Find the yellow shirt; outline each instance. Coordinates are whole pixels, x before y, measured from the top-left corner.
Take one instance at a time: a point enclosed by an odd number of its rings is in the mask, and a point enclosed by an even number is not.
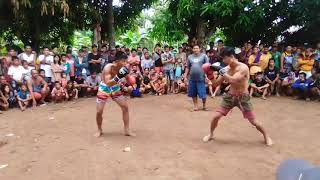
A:
[[[305,71],[311,71],[313,67],[314,63],[315,60],[313,59],[307,59],[299,58],[298,61],[298,63],[300,70]]]

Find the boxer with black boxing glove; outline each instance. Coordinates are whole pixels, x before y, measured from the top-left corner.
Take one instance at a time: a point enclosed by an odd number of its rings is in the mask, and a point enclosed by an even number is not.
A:
[[[99,85],[97,96],[97,105],[96,120],[98,131],[94,136],[99,137],[103,134],[102,128],[103,114],[104,107],[107,101],[112,100],[116,102],[120,107],[122,111],[123,116],[124,130],[124,134],[127,136],[136,136],[130,132],[129,123],[129,111],[127,102],[123,95],[123,93],[120,88],[119,81],[129,75],[129,71],[127,65],[127,55],[122,52],[117,52],[115,56],[115,60],[111,64],[107,64],[104,68],[102,72],[101,78],[101,82]]]

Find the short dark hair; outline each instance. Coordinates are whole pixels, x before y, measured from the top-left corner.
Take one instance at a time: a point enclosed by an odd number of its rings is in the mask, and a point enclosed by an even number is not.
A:
[[[263,72],[260,71],[255,74],[257,75],[263,75]]]
[[[60,82],[59,81],[55,81],[55,84],[60,84]]]
[[[120,48],[120,46],[118,45],[116,45],[115,48]]]
[[[115,56],[115,57],[114,61],[123,60],[127,60],[128,57],[127,56],[124,52],[117,52]]]
[[[162,44],[158,43],[154,46],[157,47],[161,47],[161,45]]]
[[[223,40],[219,40],[216,42],[220,43],[224,43]]]
[[[194,48],[196,46],[198,46],[200,49],[200,45],[196,44],[191,47]]]
[[[136,49],[132,49],[131,52],[137,52],[137,50]]]
[[[97,48],[98,47],[95,43],[94,45],[93,43],[92,48]]]
[[[227,47],[225,48],[224,48],[222,52],[220,54],[221,57],[229,56],[230,57],[231,56],[235,56],[235,54],[236,56],[235,51],[233,47]]]
[[[103,48],[108,47],[106,46],[108,45],[104,44],[100,47]]]
[[[37,72],[42,73],[40,72],[45,72],[45,70],[43,69],[39,69],[39,71]]]
[[[170,49],[174,49],[174,47],[173,46],[169,46]]]
[[[80,48],[79,53],[81,53],[85,52],[82,48],[81,50]]]
[[[23,47],[25,48],[29,47],[32,48],[31,45],[28,44]]]
[[[67,54],[72,54],[72,51],[71,50],[67,50],[66,53]]]
[[[301,75],[301,73],[304,77],[305,79],[306,77],[306,73],[304,72],[300,72],[299,75]]]
[[[15,61],[13,60],[18,60],[20,59],[16,56],[12,56],[12,60]]]
[[[138,46],[137,49],[141,48],[142,47]]]

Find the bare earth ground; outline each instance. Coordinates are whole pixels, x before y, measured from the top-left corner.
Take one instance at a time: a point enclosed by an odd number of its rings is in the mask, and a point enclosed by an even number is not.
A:
[[[319,139],[320,119],[319,102],[294,101],[287,98],[271,98],[266,101],[258,99],[253,100],[257,116],[270,133],[275,143],[274,147],[266,147],[260,134],[242,118],[240,111],[236,109],[232,111],[230,116],[222,121],[216,133],[216,140],[208,143],[202,143],[202,137],[208,133],[209,125],[213,112],[188,112],[192,101],[183,95],[158,97],[147,97],[140,99],[129,99],[132,127],[137,136],[136,138],[122,136],[123,128],[120,109],[113,102],[106,107],[103,126],[106,133],[102,138],[97,139],[92,136],[96,131],[95,118],[95,98],[83,99],[75,104],[71,103],[42,107],[22,113],[18,109],[0,115],[0,138],[8,143],[0,146],[0,164],[8,164],[8,167],[0,169],[0,180],[7,180],[152,180],[207,180],[211,179],[228,180],[273,180],[276,169],[280,162],[291,157],[300,157],[316,164],[320,164],[320,143]],[[212,110],[218,106],[220,98],[214,100],[209,98],[209,108]],[[124,147],[131,147],[131,152],[123,152]],[[10,137],[4,136],[11,133],[15,135]]]

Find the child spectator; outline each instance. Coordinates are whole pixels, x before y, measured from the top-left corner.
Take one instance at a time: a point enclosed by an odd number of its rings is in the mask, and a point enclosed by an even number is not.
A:
[[[177,81],[177,85],[178,87],[176,93],[185,92],[187,91],[187,85],[184,78],[182,77]]]
[[[39,75],[43,78],[48,85],[49,89],[52,90],[54,86],[54,83],[51,82],[51,78],[47,77],[46,78],[45,71],[46,70],[40,69],[39,71]]]
[[[26,106],[29,106],[30,105],[32,98],[30,95],[29,91],[27,87],[27,85],[23,84],[22,84],[19,92],[18,93],[17,98],[19,106],[22,112],[23,111],[28,107]]]
[[[93,72],[88,78],[87,76],[86,82],[85,82],[88,87],[87,88],[87,94],[90,95],[96,95],[97,91],[98,91],[99,85],[101,81],[100,77],[99,75],[98,77],[96,72]]]
[[[68,80],[67,77],[66,73],[62,73],[61,84],[63,88],[66,88]]]
[[[52,99],[54,103],[59,103],[68,99],[69,98],[68,95],[62,87],[60,83],[61,82],[56,81],[55,83],[55,87],[53,89],[51,93]]]
[[[10,108],[16,106],[16,102],[17,103],[14,91],[10,89],[9,85],[3,85],[5,86],[1,86],[1,91],[3,96],[5,100],[5,104],[8,104],[9,109]]]
[[[179,92],[178,87],[175,86],[179,84],[176,83],[181,80],[182,76],[183,66],[184,68],[183,62],[182,64],[182,60],[181,58],[176,60],[178,61],[175,64],[175,79],[174,77],[175,81],[173,86],[174,92],[174,93],[178,93]]]
[[[61,63],[63,67],[63,70],[66,75],[68,80],[70,79],[70,68],[71,68],[69,63],[67,62],[67,58],[65,54],[62,54],[61,57]]]
[[[74,63],[75,65],[74,61],[74,57],[72,55],[72,49],[71,51],[70,49],[66,51],[66,61],[69,63],[70,67],[70,79],[73,80],[75,79],[75,68]]]
[[[295,98],[296,99],[300,98],[305,100],[310,101],[309,92],[309,86],[311,82],[310,81],[306,79],[306,73],[302,72],[300,73],[299,74],[299,78],[293,83],[292,88]]]
[[[67,85],[65,89],[66,89],[66,93],[68,94],[68,99],[69,101],[75,99],[75,100],[78,99],[78,91],[75,87],[73,82],[69,80],[67,83]]]
[[[59,81],[60,83],[61,79],[61,74],[63,71],[63,66],[61,66],[61,62],[60,57],[59,55],[55,55],[54,57],[54,61],[52,65],[51,66],[53,73],[53,74],[55,81]]]
[[[258,96],[262,95],[262,99],[266,100],[266,97],[265,96],[267,95],[269,84],[263,79],[263,75],[262,72],[258,72],[256,75],[256,77],[252,84],[251,82],[250,96],[252,97],[253,93],[254,93]]]
[[[274,59],[270,59],[268,65],[268,66],[264,73],[266,81],[269,83],[269,95],[270,95],[275,92],[277,96],[281,96],[279,94],[279,89],[281,82],[279,79],[279,70],[275,67],[275,63]]]

